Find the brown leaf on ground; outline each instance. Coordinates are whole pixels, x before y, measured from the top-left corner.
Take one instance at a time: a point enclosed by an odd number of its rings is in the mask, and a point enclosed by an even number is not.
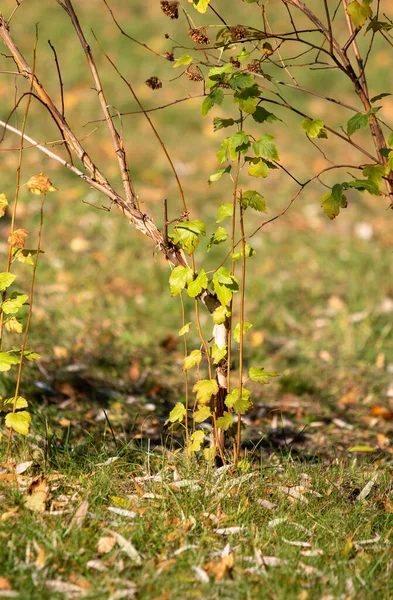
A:
[[[0,577],[0,589],[1,591],[10,590],[12,589],[12,587],[9,581],[6,577]]]
[[[46,558],[45,550],[43,546],[38,546],[37,544],[37,557],[35,561],[35,565],[38,570],[40,570],[45,566]]]
[[[75,528],[73,529],[78,529],[82,527],[84,521],[87,514],[89,505],[87,497],[78,508],[75,513],[70,523],[69,528],[70,529]]]
[[[48,496],[49,491],[49,487],[46,479],[41,476],[39,476],[31,481],[26,497],[25,495],[24,504],[25,508],[32,511],[41,513],[45,512],[46,508],[46,503]]]
[[[371,412],[372,416],[381,418],[385,420],[389,420],[393,419],[393,411],[388,410],[387,408],[382,405],[376,404],[371,407]]]
[[[98,555],[100,556],[108,553],[112,550],[116,543],[116,538],[111,536],[102,536],[98,541],[96,546]]]
[[[203,566],[205,570],[209,576],[214,576],[216,582],[223,580],[226,576],[230,576],[234,565],[234,557],[232,552],[220,557],[218,561],[212,561]]]

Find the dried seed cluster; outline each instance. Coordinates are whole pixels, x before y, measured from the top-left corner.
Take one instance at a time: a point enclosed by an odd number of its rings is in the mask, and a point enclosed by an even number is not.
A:
[[[188,36],[196,43],[203,45],[207,45],[210,43],[210,39],[207,35],[205,26],[200,26],[200,27],[188,30]]]
[[[173,52],[164,52],[163,55],[164,58],[171,62],[174,62],[175,58]]]
[[[172,19],[178,19],[179,15],[178,9],[179,1],[161,0],[160,5],[161,3],[161,8],[164,14]]]
[[[196,66],[191,65],[191,66],[187,68],[185,72],[186,76],[190,81],[194,81],[198,82],[204,80],[201,70]]]
[[[159,89],[162,88],[162,84],[161,80],[157,77],[151,77],[145,81],[146,85],[152,89],[153,90]]]
[[[230,61],[235,68],[240,68],[240,61],[236,60],[234,57],[230,57]]]
[[[259,73],[261,68],[259,60],[254,60],[247,64],[247,70],[254,73]]]
[[[237,25],[230,28],[230,32],[232,39],[239,40],[244,38],[248,36],[248,29],[245,27],[241,25]]]

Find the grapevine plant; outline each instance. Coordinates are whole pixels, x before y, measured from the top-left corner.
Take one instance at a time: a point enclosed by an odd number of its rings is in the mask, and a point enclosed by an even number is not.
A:
[[[232,195],[217,207],[215,229],[208,232],[206,224],[190,212],[179,176],[151,113],[169,105],[146,110],[139,100],[134,87],[99,43],[98,47],[139,106],[141,116],[147,120],[167,159],[178,187],[182,210],[181,218],[169,221],[168,208],[174,211],[173,202],[164,202],[164,225],[160,230],[151,217],[142,211],[133,183],[118,118],[128,114],[110,110],[92,51],[70,0],[55,0],[69,17],[84,53],[121,175],[123,192],[119,193],[100,170],[71,128],[60,105],[55,102],[21,53],[11,34],[9,22],[0,16],[0,34],[19,71],[61,131],[67,153],[64,157],[43,146],[38,148],[109,198],[141,233],[152,239],[172,268],[169,280],[171,294],[181,299],[182,325],[179,333],[184,342],[185,403],[177,402],[166,423],[172,428],[184,427],[188,456],[201,452],[208,461],[225,462],[230,439],[234,440],[234,462],[239,463],[242,417],[253,407],[249,381],[266,384],[277,374],[258,364],[244,370],[244,339],[252,325],[245,316],[247,271],[256,254],[252,240],[266,225],[278,219],[289,210],[310,183],[319,182],[324,189],[320,196],[321,210],[332,220],[347,206],[352,191],[386,199],[389,207],[393,208],[393,133],[383,109],[383,99],[391,94],[383,89],[370,94],[367,73],[376,41],[393,47],[393,22],[382,0],[327,1],[276,0],[273,4],[257,0],[233,0],[238,7],[250,12],[252,26],[229,22],[232,2],[220,13],[214,0],[157,0],[157,10],[161,9],[165,17],[185,23],[190,42],[182,45],[166,34],[168,49],[161,53],[134,38],[124,30],[108,0],[103,1],[120,35],[167,62],[167,67],[199,88],[198,93],[177,100],[171,104],[202,96],[201,119],[213,118],[212,126],[217,135],[217,167],[208,180],[208,186],[219,186],[225,177],[232,181]],[[283,164],[274,131],[287,126],[281,117],[287,110],[297,119],[293,133],[297,143],[311,143],[323,158],[326,166],[303,182]],[[298,73],[318,69],[331,72],[350,83],[351,97],[327,96],[298,82]],[[287,89],[339,107],[342,121],[338,128],[293,104],[284,96]],[[260,220],[260,216],[275,209],[266,195],[264,181],[274,173],[290,179],[296,188],[281,212]],[[208,270],[198,249],[201,237],[208,235],[207,251],[221,245],[224,251],[215,270]],[[189,348],[188,336],[192,326],[186,315],[185,295],[194,301],[195,324],[200,340],[199,347]],[[333,140],[351,150],[351,164],[343,164],[330,157],[326,140]],[[212,317],[213,336],[210,341],[203,336],[199,312],[203,305]],[[15,426],[21,418],[16,398],[4,402],[14,409],[6,423],[23,434],[27,429]],[[1,353],[5,360],[21,364],[25,349]],[[157,76],[150,76],[145,82],[157,95],[164,84]],[[11,126],[9,122],[0,122],[4,128],[34,143],[25,133]],[[5,294],[14,277],[7,268],[2,284]],[[281,10],[280,31],[275,31],[271,13]],[[212,430],[210,445],[205,447],[207,428]],[[196,370],[198,380],[191,385],[191,370]],[[22,295],[20,307],[28,300]],[[4,296],[3,304],[13,299]]]

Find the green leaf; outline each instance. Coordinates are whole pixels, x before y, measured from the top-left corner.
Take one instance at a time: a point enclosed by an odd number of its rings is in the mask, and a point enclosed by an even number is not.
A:
[[[226,230],[222,227],[218,227],[216,231],[211,237],[207,247],[207,249],[209,252],[213,245],[218,245],[225,242],[228,238],[228,234]]]
[[[172,271],[169,280],[172,297],[178,295],[186,286],[188,284],[193,281],[193,277],[194,277],[192,269],[188,267],[176,266]]]
[[[199,236],[206,234],[205,226],[203,222],[199,220],[194,220],[192,221],[187,221],[179,223],[175,226],[174,231],[171,237],[175,244],[180,244],[187,253],[191,255],[195,250],[199,243]]]
[[[233,161],[237,158],[239,152],[245,153],[250,146],[249,137],[242,131],[237,132],[230,138],[229,145],[230,156]]]
[[[375,452],[375,448],[372,447],[367,445],[356,445],[348,449],[348,452]]]
[[[362,170],[362,174],[377,185],[379,186],[383,178],[386,173],[386,169],[383,165],[375,164],[370,165],[366,165]]]
[[[193,298],[197,297],[202,291],[208,287],[208,278],[203,268],[199,273],[195,280],[189,283],[187,291],[189,296]]]
[[[219,348],[215,343],[211,348],[211,355],[213,359],[213,364],[219,364],[227,355],[227,348],[225,345],[223,348]]]
[[[241,51],[235,58],[242,64],[247,61],[248,61],[250,56],[250,52],[245,48],[244,47]]]
[[[269,384],[269,378],[272,377],[277,377],[278,375],[277,373],[273,372],[265,372],[263,367],[256,368],[252,366],[249,370],[249,378],[254,381],[257,382],[265,384]]]
[[[392,95],[389,93],[383,93],[379,94],[370,99],[370,102],[373,103],[383,98]]]
[[[387,145],[389,146],[393,146],[393,131],[389,136],[387,140]]]
[[[217,215],[217,219],[216,223],[220,223],[226,219],[228,218],[232,218],[233,216],[233,204],[231,203],[223,203],[225,204],[221,204],[218,210]]]
[[[368,126],[369,118],[367,114],[357,113],[348,121],[347,126],[347,132],[350,136],[358,130],[362,128],[364,128]]]
[[[343,193],[343,186],[340,184],[336,184],[331,191],[323,195],[321,205],[325,213],[330,219],[334,219],[339,213],[341,208],[346,208],[347,202],[345,195]]]
[[[320,134],[324,127],[324,122],[321,120],[311,120],[307,118],[302,121],[302,126],[305,131],[310,138],[314,138],[319,137]]]
[[[198,410],[193,413],[193,418],[196,423],[200,423],[212,416],[211,410],[209,406],[201,406]]]
[[[191,322],[189,322],[186,324],[179,330],[178,335],[181,336],[185,335],[185,334],[189,333],[190,329]]]
[[[233,389],[231,393],[226,395],[225,403],[228,408],[234,408],[236,412],[240,414],[244,414],[251,407],[250,394],[248,390],[243,387],[242,390],[242,396],[240,399],[240,390],[237,388]]]
[[[24,294],[17,293],[13,293],[11,297],[5,300],[1,305],[1,310],[6,314],[16,314],[19,310],[28,300],[28,295]]]
[[[212,396],[216,395],[218,392],[218,385],[215,380],[211,379],[212,380],[200,380],[194,385],[193,390],[196,394],[196,399],[198,403],[203,405],[208,404]]]
[[[227,73],[231,73],[233,71],[233,67],[232,63],[229,62],[219,67],[214,67],[209,70],[208,77],[211,78],[215,76],[220,75]]]
[[[184,371],[188,370],[197,365],[199,365],[202,359],[202,355],[201,350],[197,349],[195,350],[194,350],[187,356],[183,359],[183,367],[182,367]]]
[[[37,360],[41,358],[41,355],[35,352],[28,350],[24,350],[23,354],[26,359],[30,361]],[[13,346],[13,350],[15,351],[19,351],[21,350]]]
[[[233,293],[238,291],[239,288],[237,279],[231,274],[229,270],[224,267],[222,267],[216,271],[213,276],[213,284],[215,292],[221,304],[225,306],[229,303],[232,298]]]
[[[255,112],[259,99],[260,91],[258,85],[254,84],[253,86],[242,89],[235,92],[233,97],[234,101],[239,107],[239,109],[249,114],[253,114]]]
[[[352,181],[347,184],[349,188],[354,188],[359,190],[360,191],[367,191],[372,195],[379,196],[380,194],[379,188],[378,184],[374,183],[376,182],[369,179],[367,180],[356,180]]]
[[[216,116],[213,120],[214,131],[217,131],[221,129],[229,127],[237,123],[237,121],[233,119],[224,119],[217,117]]]
[[[202,107],[202,116],[206,116],[211,109],[212,109],[214,105],[221,105],[224,99],[224,95],[222,89],[218,87],[213,87],[209,95],[203,100]]]
[[[20,360],[20,358],[15,356],[14,355],[7,352],[0,352],[0,371],[3,372],[10,370],[12,365],[19,364]]]
[[[242,202],[244,208],[250,207],[259,212],[267,213],[267,209],[265,201],[262,195],[257,192],[258,191],[252,190],[248,190],[242,194]]]
[[[250,74],[240,72],[236,72],[230,77],[229,83],[232,89],[237,90],[244,89],[252,86],[256,83],[254,77]]]
[[[184,405],[180,402],[179,401],[171,411],[169,415],[169,417],[165,422],[165,426],[169,423],[181,423],[183,420],[186,414],[186,409]]]
[[[187,0],[192,3],[194,3],[193,4],[197,11],[201,13],[205,13],[209,4],[211,0]]]
[[[222,284],[231,285],[233,282],[233,277],[230,271],[225,267],[221,267],[214,273],[213,278],[213,280],[217,280],[218,282]]]
[[[0,399],[0,411],[8,412],[9,411],[13,411],[14,409],[14,397],[9,398],[5,399]],[[20,396],[18,396],[16,402],[15,409],[17,410],[28,407],[28,403],[26,399]]]
[[[231,312],[225,307],[227,306],[218,306],[212,314],[213,322],[216,324],[221,324],[225,322],[226,318],[230,316]]]
[[[220,169],[215,173],[210,176],[208,180],[208,184],[209,186],[214,182],[218,180],[222,177],[223,174],[228,173],[231,171],[232,166],[230,165],[229,164],[226,168]]]
[[[200,451],[203,442],[205,437],[205,434],[203,430],[196,430],[190,437],[190,442],[187,451],[191,457],[192,456],[193,456],[195,452]]]
[[[361,4],[356,0],[355,0],[348,4],[346,11],[355,27],[359,28],[363,26],[367,19],[371,18],[373,14],[372,10],[368,4],[364,0]]]
[[[222,285],[217,281],[213,279],[213,287],[218,299],[223,306],[227,306],[230,302],[232,298],[233,294],[233,290],[231,290],[228,286]]]
[[[8,413],[5,419],[5,423],[7,427],[11,428],[18,433],[22,435],[27,435],[29,432],[29,427],[31,420],[30,414],[26,411],[22,411],[20,412],[12,413]]]
[[[8,201],[4,193],[0,193],[0,219],[3,215],[4,216],[6,209],[8,205]]]
[[[33,258],[36,256],[37,252],[36,250],[23,248],[14,248],[13,251],[13,255],[15,259],[19,262],[29,264],[27,265],[33,266],[34,262]],[[43,254],[45,252],[41,250],[39,252]]]
[[[0,292],[4,291],[12,284],[16,277],[15,275],[9,272],[4,272],[0,273]]]
[[[260,106],[257,106],[255,111],[252,115],[252,117],[256,122],[260,123],[264,123],[265,121],[269,123],[272,123],[279,120],[274,114],[268,111],[264,108]]]
[[[366,32],[367,32],[371,30],[375,32],[380,31],[390,31],[393,27],[393,25],[388,22],[383,22],[376,19],[371,19],[367,27]]]
[[[223,416],[218,418],[216,422],[218,428],[220,429],[227,430],[233,425],[234,421],[233,414],[225,411]]]
[[[173,68],[176,68],[183,65],[187,65],[191,63],[193,59],[189,54],[185,54],[181,56],[180,56],[175,63],[174,62]]]
[[[248,258],[253,256],[257,254],[257,253],[254,248],[252,248],[250,244],[246,243],[245,246],[245,257]],[[240,251],[232,254],[231,256],[232,260],[237,261],[241,259],[243,252],[242,248]]]
[[[268,134],[264,134],[253,144],[253,148],[256,156],[259,157],[261,156],[273,160],[279,160],[279,156],[277,148],[272,140],[276,139],[272,135]]]
[[[234,329],[233,334],[234,340],[239,343],[240,343],[240,323],[237,323],[237,324]],[[253,326],[252,324],[248,322],[244,322],[243,325],[243,335],[247,333],[252,327]]]
[[[260,177],[266,178],[267,177],[269,173],[269,169],[265,162],[261,159],[254,159],[251,163],[251,165],[248,170],[249,175],[257,178]]]

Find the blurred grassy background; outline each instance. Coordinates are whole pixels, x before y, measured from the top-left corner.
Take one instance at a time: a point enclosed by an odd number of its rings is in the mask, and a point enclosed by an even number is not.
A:
[[[376,433],[390,434],[389,421],[376,418],[374,404],[393,410],[393,315],[392,220],[384,199],[349,193],[350,206],[331,223],[319,207],[324,189],[318,184],[309,186],[290,211],[252,240],[258,254],[249,261],[247,317],[255,326],[247,339],[247,362],[280,372],[281,377],[256,397],[255,436],[260,437],[272,420],[272,409],[301,428],[314,421],[313,438],[319,446],[327,444],[325,434],[335,434],[338,450],[354,440],[343,440],[342,427],[361,440],[377,444]],[[53,407],[53,425],[58,424],[57,403],[69,397],[66,416],[73,421],[79,408],[86,423],[100,412],[93,402],[104,400],[115,423],[127,434],[137,407],[142,415],[167,414],[167,400],[176,401],[185,395],[179,369],[182,347],[175,334],[181,325],[179,300],[170,298],[168,284],[169,269],[147,239],[142,238],[114,208],[110,213],[96,210],[84,202],[106,203],[98,194],[34,149],[25,150],[21,181],[43,170],[60,190],[46,199],[43,247],[45,252],[39,264],[34,316],[29,345],[43,354],[40,372],[30,370],[23,385],[38,398],[36,423],[43,422],[48,403]],[[121,183],[106,126],[86,123],[102,118],[90,75],[66,15],[54,1],[31,0],[22,5],[13,19],[11,33],[30,61],[38,22],[37,75],[53,97],[59,98],[59,85],[48,38],[58,52],[65,88],[66,117],[113,185]],[[153,108],[189,95],[203,94],[202,84],[180,79],[170,82],[178,73],[168,61],[159,58],[119,34],[102,2],[74,2],[99,66],[108,102],[120,112],[138,110],[126,87],[117,79],[88,29],[93,29],[102,45],[133,85],[145,108]],[[199,98],[151,113],[181,176],[193,218],[203,218],[212,232],[218,204],[232,199],[229,179],[209,188],[206,179],[217,169],[216,152],[226,132],[213,132],[212,115],[233,116],[234,110],[229,101],[202,120]],[[171,219],[181,212],[177,190],[167,162],[143,115],[124,116],[122,123],[135,185],[145,211],[162,223],[162,198],[169,198]],[[158,0],[114,0],[110,3],[125,31],[160,52],[170,51],[173,44],[164,34],[190,47],[185,20],[171,21],[161,13]],[[301,118],[272,108],[285,123],[264,124],[258,131],[275,134],[283,165],[301,180],[329,165],[301,131]],[[334,71],[295,70],[300,84],[359,106],[347,81]],[[333,127],[344,126],[351,113],[318,98],[282,88],[283,96],[313,118],[320,118]],[[266,198],[270,217],[283,208],[296,190],[293,180],[276,170],[265,180],[252,183]],[[371,95],[393,91],[389,75],[393,65],[393,54],[388,45],[378,44],[368,70]],[[8,133],[1,147],[2,192],[12,199],[17,161],[18,138]],[[59,135],[41,105],[33,103],[26,131],[38,141],[57,140]],[[34,247],[40,201],[22,189],[17,224],[30,230],[30,245]],[[230,23],[254,24],[260,17],[256,6],[217,0],[214,4]],[[360,159],[352,147],[331,137],[322,145],[336,160],[355,164]],[[0,118],[6,119],[14,103],[14,77],[3,74],[0,79]],[[272,8],[272,21],[278,29],[288,30],[286,12]],[[393,124],[393,97],[383,98],[384,119]],[[152,75],[162,78],[163,89],[153,92],[143,82]],[[202,17],[194,10],[191,14],[196,24],[220,22],[209,13]],[[29,269],[20,265],[17,283],[25,291]],[[6,256],[7,219],[1,221],[1,253]],[[222,250],[212,252],[204,269],[215,266]],[[10,0],[2,0],[2,13],[8,16],[15,4]],[[0,58],[0,69],[10,69],[11,61],[3,54]],[[208,338],[211,334],[208,315],[201,315]],[[345,180],[345,171],[334,179],[326,177],[327,184]],[[260,219],[250,215],[248,227],[253,230]],[[285,80],[285,73],[271,66],[271,73]],[[333,423],[338,415],[349,428]],[[194,329],[190,343],[199,344]],[[19,93],[27,87],[18,79]],[[366,134],[363,142],[372,150]],[[360,36],[362,47],[369,40]]]

